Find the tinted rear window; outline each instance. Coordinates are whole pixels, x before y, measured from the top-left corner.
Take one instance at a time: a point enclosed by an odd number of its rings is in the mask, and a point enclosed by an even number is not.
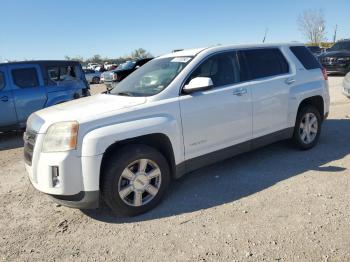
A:
[[[5,83],[5,81],[3,72],[0,72],[0,91],[3,87],[4,89]]]
[[[36,69],[34,68],[24,68],[22,69],[16,69],[12,70],[12,75],[15,85],[16,85],[21,88],[28,88],[35,87],[39,86],[38,78]]]
[[[313,69],[322,68],[320,64],[315,57],[306,47],[302,46],[293,46],[295,47],[290,47],[290,49],[292,52],[302,64],[303,65],[305,69],[309,70]]]
[[[240,51],[245,55],[240,56],[240,59],[245,58],[246,64],[250,72],[250,77],[247,79],[255,79],[267,77],[289,73],[289,65],[285,58],[279,49],[275,48],[271,48],[267,49],[260,49]]]

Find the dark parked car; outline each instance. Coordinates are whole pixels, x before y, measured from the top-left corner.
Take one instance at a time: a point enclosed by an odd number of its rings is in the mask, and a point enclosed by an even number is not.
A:
[[[338,41],[334,46],[327,50],[327,52],[319,56],[319,59],[324,68],[326,68],[328,73],[336,73],[347,74],[350,70],[350,39],[346,40]]]
[[[71,61],[27,61],[23,62],[5,63],[0,64],[0,131],[7,131],[24,128],[28,117],[32,113],[40,109],[89,95],[89,86],[85,79],[80,63]]]
[[[108,89],[112,87],[113,82],[119,82],[121,81],[130,74],[143,65],[153,59],[154,58],[143,58],[145,59],[140,59],[136,60],[128,61],[119,65],[116,69],[112,71],[104,72],[102,77]]]

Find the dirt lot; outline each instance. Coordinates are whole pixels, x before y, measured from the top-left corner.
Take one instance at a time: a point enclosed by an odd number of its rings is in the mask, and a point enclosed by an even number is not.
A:
[[[103,260],[126,261],[344,261],[350,261],[350,100],[341,95],[341,77],[332,77],[330,81],[331,99],[331,115],[324,125],[319,145],[310,151],[303,152],[296,150],[286,142],[278,143],[196,171],[175,182],[167,197],[159,207],[144,215],[134,218],[113,217],[105,207],[91,211],[81,211],[56,205],[46,196],[33,189],[28,180],[23,166],[21,133],[0,134],[0,256],[4,261],[61,260],[77,259],[87,261]],[[94,86],[93,90],[102,90],[104,86]]]

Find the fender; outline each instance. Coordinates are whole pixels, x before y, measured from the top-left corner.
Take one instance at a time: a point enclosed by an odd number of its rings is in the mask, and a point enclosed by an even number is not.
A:
[[[45,107],[49,107],[57,104],[69,101],[73,99],[73,94],[72,94],[68,93],[70,94],[65,94],[57,96],[54,96],[54,97],[50,99],[49,93],[48,96],[48,97]]]
[[[291,89],[289,99],[289,108],[288,119],[287,121],[288,127],[294,127],[299,107],[302,101],[308,98],[316,96],[320,96],[324,99],[324,103],[325,113],[327,108],[326,101],[324,91],[324,85],[325,85],[324,81],[319,81],[315,82],[311,82],[296,86]]]
[[[174,153],[175,164],[184,161],[184,152],[181,128],[175,118],[168,115],[158,115],[147,118],[129,121],[115,124],[104,127],[98,128],[86,134],[83,138],[81,153],[82,158],[83,157],[95,156],[104,154],[108,147],[116,142],[151,134],[162,133],[168,137],[172,145]]]

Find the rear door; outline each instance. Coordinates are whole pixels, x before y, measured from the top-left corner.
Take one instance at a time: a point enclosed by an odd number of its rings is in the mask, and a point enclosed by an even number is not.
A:
[[[7,75],[7,68],[4,66],[0,66],[0,110],[1,114],[0,121],[0,128],[10,126],[16,125],[17,123],[17,118],[14,101],[13,94]]]
[[[239,52],[240,63],[245,69],[247,71],[245,75],[250,84],[250,88],[252,93],[253,111],[253,138],[260,137],[278,131],[285,129],[287,127],[288,111],[289,94],[291,86],[293,86],[295,81],[294,76],[290,71],[288,62],[283,55],[279,48],[262,48],[260,49],[255,49],[243,50]]]
[[[41,109],[44,107],[47,99],[46,89],[45,89],[40,67],[38,64],[14,64],[9,66],[9,74],[13,88],[13,92],[18,121],[20,124],[24,124],[31,113]]]

